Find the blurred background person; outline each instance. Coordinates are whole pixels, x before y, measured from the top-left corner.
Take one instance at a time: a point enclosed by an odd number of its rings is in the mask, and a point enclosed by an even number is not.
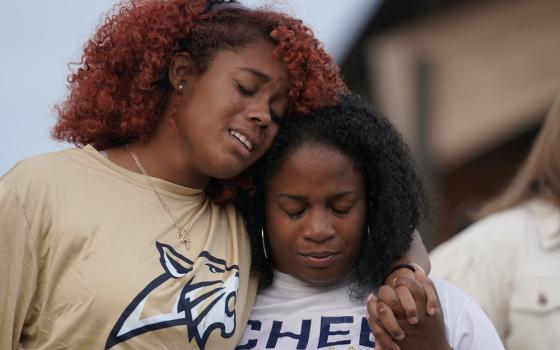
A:
[[[507,189],[484,207],[481,212],[482,219],[447,242],[434,249],[431,254],[432,276],[441,277],[458,285],[477,300],[493,322],[506,346],[509,350],[534,349],[555,349],[560,343],[560,252],[560,95],[555,101],[527,159]]]

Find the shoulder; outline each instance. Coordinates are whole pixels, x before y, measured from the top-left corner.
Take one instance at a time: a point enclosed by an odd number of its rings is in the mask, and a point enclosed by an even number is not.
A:
[[[436,288],[441,305],[445,322],[446,333],[449,340],[454,349],[504,349],[494,326],[488,317],[477,303],[461,289],[453,284],[438,278],[432,278]]]
[[[525,232],[525,227],[531,222],[531,202],[526,202],[518,206],[495,213],[484,218],[476,222],[458,235],[459,238],[466,237],[465,240],[473,240],[480,241],[477,239],[482,238],[492,240],[499,240],[506,237],[510,239]]]
[[[0,178],[0,180],[5,188],[9,188],[27,207],[29,211],[33,208],[39,209],[52,206],[55,199],[54,194],[66,193],[75,191],[76,187],[71,184],[86,182],[83,178],[84,171],[87,167],[92,168],[92,163],[90,158],[83,149],[76,148],[72,148],[66,150],[34,156],[20,161],[16,165]]]
[[[490,215],[473,224],[447,241],[438,246],[430,254],[430,258],[435,261],[442,260],[446,260],[457,255],[472,254],[480,255],[489,254],[494,255],[497,249],[505,251],[514,251],[533,224],[529,202],[519,206]]]
[[[518,207],[503,211],[487,217],[474,224],[448,241],[433,249],[430,253],[430,259],[432,263],[432,274],[456,283],[473,295],[478,301],[487,306],[482,295],[483,291],[503,289],[516,264],[516,260],[519,256],[532,223],[528,216],[527,206],[523,205]]]
[[[65,150],[33,156],[19,161],[6,173],[0,179],[4,182],[15,187],[22,184],[40,182],[42,178],[51,181],[56,180],[61,174],[65,173],[75,167],[79,167],[82,160],[87,157],[85,151],[79,148],[71,148]]]

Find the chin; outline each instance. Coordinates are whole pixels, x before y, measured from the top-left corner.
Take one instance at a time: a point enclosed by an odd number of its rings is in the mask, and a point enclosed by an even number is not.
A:
[[[211,177],[222,180],[226,180],[234,178],[241,174],[249,168],[255,161],[247,162],[241,162],[237,161],[235,162],[227,162],[216,169],[215,168]]]
[[[249,167],[247,166],[243,167],[238,165],[237,166],[225,167],[224,168],[213,171],[211,177],[221,180],[226,180],[234,178],[241,174],[244,171]]]

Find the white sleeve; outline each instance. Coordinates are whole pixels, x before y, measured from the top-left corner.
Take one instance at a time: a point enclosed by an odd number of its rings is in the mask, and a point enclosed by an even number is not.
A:
[[[505,349],[494,327],[482,309],[472,299],[466,304],[461,316],[458,321],[457,328],[452,336],[452,346],[454,350],[492,350]]]
[[[435,285],[442,308],[446,331],[447,339],[454,350],[500,350],[504,348],[500,339],[492,323],[488,317],[476,302],[462,290],[458,287],[444,280],[436,277],[432,279]]]

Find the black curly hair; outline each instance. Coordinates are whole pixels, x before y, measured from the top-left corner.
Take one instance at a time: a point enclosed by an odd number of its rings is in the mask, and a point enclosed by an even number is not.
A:
[[[306,146],[319,144],[338,150],[347,156],[364,177],[367,202],[367,224],[370,234],[364,233],[364,243],[351,280],[351,295],[357,298],[362,297],[382,282],[392,262],[403,256],[409,247],[412,239],[412,233],[427,212],[426,200],[422,185],[407,147],[400,135],[389,121],[377,114],[365,100],[357,95],[344,94],[336,105],[320,109],[303,118],[294,116],[286,117],[271,149],[252,169],[256,193],[255,197],[249,200],[241,200],[236,203],[245,219],[252,244],[253,271],[259,274],[261,288],[266,288],[272,281],[272,267],[265,257],[262,249],[261,230],[265,222],[265,200],[267,180],[275,176],[284,160],[296,151]]]

